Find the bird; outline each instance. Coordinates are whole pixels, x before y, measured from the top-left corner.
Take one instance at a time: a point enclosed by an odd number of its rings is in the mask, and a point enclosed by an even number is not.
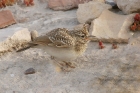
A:
[[[79,56],[83,54],[85,51],[87,47],[87,45],[90,40],[92,36],[90,36],[86,25],[85,23],[82,28],[83,29],[75,30],[69,30],[65,28],[56,28],[48,32],[47,34],[43,35],[37,37],[33,40],[29,42],[28,43],[27,47],[17,50],[17,52],[20,52],[30,48],[38,48],[42,49],[42,50],[47,52],[47,53],[55,58],[58,58],[56,59],[61,60],[61,64],[60,62],[59,65],[61,68],[66,70],[66,69],[62,67],[66,66],[65,67],[75,68],[76,67],[72,65],[71,61],[75,59]]]

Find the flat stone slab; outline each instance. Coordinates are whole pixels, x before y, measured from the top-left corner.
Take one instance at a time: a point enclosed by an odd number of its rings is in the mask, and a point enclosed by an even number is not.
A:
[[[16,22],[13,15],[12,16],[12,12],[9,10],[4,10],[0,11],[0,28],[3,28],[16,23]]]
[[[131,37],[133,34],[130,30],[130,26],[133,22],[133,19],[135,14],[127,15],[122,15],[114,13],[108,10],[105,10],[100,16],[100,17],[92,21],[91,27],[90,29],[90,33],[95,36],[96,36],[96,39],[99,40],[99,39],[105,42],[109,42],[128,43],[128,41]]]

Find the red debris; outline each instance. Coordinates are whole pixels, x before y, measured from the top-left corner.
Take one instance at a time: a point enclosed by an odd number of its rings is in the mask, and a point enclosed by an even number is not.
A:
[[[7,6],[12,5],[17,1],[15,0],[0,0],[0,8],[3,8]]]
[[[135,25],[131,25],[130,30],[135,31],[136,31],[137,27],[136,23],[133,24]]]
[[[134,18],[134,23],[130,26],[130,30],[135,31],[140,30],[140,14],[136,14]]]
[[[113,43],[112,45],[112,49],[117,49],[118,48],[117,44]]]
[[[99,41],[99,48],[101,49],[105,48],[105,47],[102,42],[103,41]]]
[[[24,0],[24,4],[27,6],[34,5],[34,1],[32,0]]]
[[[134,18],[135,21],[140,21],[140,14],[136,14]]]

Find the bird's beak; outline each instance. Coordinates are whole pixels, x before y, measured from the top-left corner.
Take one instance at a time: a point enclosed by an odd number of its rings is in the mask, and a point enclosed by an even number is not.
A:
[[[91,35],[86,38],[89,40],[91,40],[97,36],[95,36]]]

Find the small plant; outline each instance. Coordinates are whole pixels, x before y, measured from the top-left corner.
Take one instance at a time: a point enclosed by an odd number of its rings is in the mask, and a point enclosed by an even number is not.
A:
[[[27,6],[34,5],[34,1],[32,0],[24,0],[24,4]]]
[[[0,3],[0,8],[1,8],[12,5],[17,1],[15,0],[1,0]]]
[[[17,0],[0,0],[0,8],[3,8],[7,6],[11,6],[17,2]],[[24,4],[27,6],[35,5],[34,4],[34,0],[23,0]]]
[[[140,32],[140,14],[139,13],[135,15],[134,19],[134,23],[130,26],[130,30],[134,31],[138,31],[139,30]]]

